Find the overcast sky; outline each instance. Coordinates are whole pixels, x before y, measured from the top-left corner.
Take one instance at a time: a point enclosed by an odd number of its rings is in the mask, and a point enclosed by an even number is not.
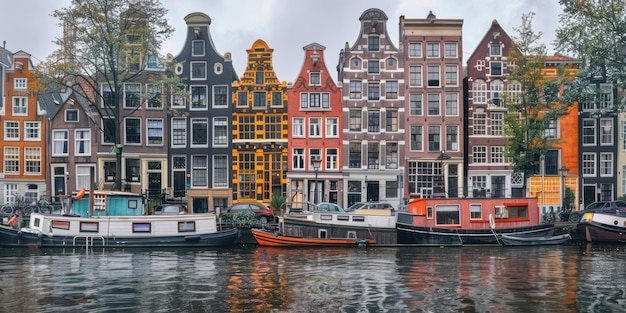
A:
[[[302,67],[304,56],[303,46],[315,42],[327,47],[324,53],[327,67],[335,80],[339,52],[347,41],[351,47],[356,40],[360,29],[359,17],[368,8],[378,8],[385,12],[389,19],[387,23],[388,32],[394,45],[398,48],[398,30],[399,18],[402,14],[407,18],[425,18],[431,10],[438,18],[451,19],[463,19],[463,38],[464,62],[471,54],[490,26],[493,19],[497,20],[510,36],[516,36],[514,29],[520,25],[522,13],[536,12],[533,22],[534,31],[543,33],[542,40],[547,46],[550,54],[554,52],[552,45],[561,9],[557,0],[517,0],[513,1],[491,0],[291,0],[161,0],[168,12],[167,19],[175,31],[172,37],[162,44],[162,54],[172,53],[175,57],[181,50],[185,40],[186,28],[184,17],[191,12],[203,12],[212,18],[210,33],[218,53],[231,52],[235,69],[239,77],[243,74],[247,58],[246,50],[258,39],[264,40],[274,51],[273,64],[279,81],[293,82]],[[46,58],[55,48],[51,41],[62,34],[62,30],[51,15],[54,10],[69,6],[70,0],[0,0],[0,42],[6,41],[6,49],[13,52],[22,50],[32,54],[35,63]]]

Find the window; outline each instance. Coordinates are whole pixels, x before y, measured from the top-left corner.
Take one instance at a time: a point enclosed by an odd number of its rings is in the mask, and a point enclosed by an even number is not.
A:
[[[239,138],[234,138],[237,139],[255,139],[255,119],[254,115],[240,115],[238,118],[239,122],[239,126],[238,133]]]
[[[503,127],[504,113],[498,112],[497,113],[493,112],[491,114],[490,112],[491,135],[496,136],[502,136],[503,134]]]
[[[379,150],[380,146],[378,142],[369,142],[368,145],[368,169],[377,169],[379,168],[379,164],[380,152]]]
[[[427,43],[427,57],[430,58],[435,58],[439,57],[440,51],[440,47],[439,43]]]
[[[369,35],[368,38],[368,51],[379,51],[379,36],[377,35]]]
[[[310,108],[329,108],[330,94],[328,93],[300,93],[300,107],[305,108],[309,107]]]
[[[613,120],[611,119],[601,119],[600,122],[600,145],[613,145]]]
[[[456,58],[458,53],[457,43],[453,43],[455,42],[451,43],[445,43],[444,48],[444,57],[449,58]]]
[[[140,100],[141,96],[140,93],[141,89],[141,85],[140,84],[132,83],[127,83],[125,84],[124,85],[124,107],[127,108],[136,108],[140,106]]]
[[[117,102],[114,91],[113,86],[112,86],[108,84],[102,84],[101,86],[102,102],[103,100],[102,107],[106,106],[111,108],[115,106]]]
[[[435,216],[437,225],[456,225],[460,224],[460,205],[439,205],[435,207]]]
[[[160,67],[160,65],[157,61],[157,56],[153,55],[149,55],[147,59],[147,68],[150,69],[156,69]]]
[[[256,85],[260,85],[264,84],[264,72],[262,71],[257,71],[255,74],[255,83]]]
[[[491,61],[490,64],[490,72],[491,76],[501,76],[502,74],[502,62],[497,62]]]
[[[349,168],[361,168],[361,142],[359,141],[357,142],[350,142],[349,145]]]
[[[475,67],[479,72],[482,71],[485,66],[485,60],[477,60],[476,63]]]
[[[361,99],[362,97],[362,84],[360,80],[353,80],[351,81],[350,82],[350,99]]]
[[[423,115],[422,104],[422,94],[412,94],[414,93],[410,94],[410,115],[413,116],[419,116]]]
[[[507,91],[508,99],[507,98],[508,103],[513,104],[520,104],[521,102],[521,85],[518,81],[513,81],[508,83],[507,87]]]
[[[499,80],[495,80],[490,83],[491,94],[491,100],[489,104],[490,106],[499,107],[503,107],[504,105],[502,100],[501,97],[503,89],[503,83]]]
[[[379,60],[377,59],[372,59],[368,60],[368,74],[379,74]]]
[[[386,99],[397,99],[398,97],[398,82],[396,81],[387,81],[385,85],[386,91]]]
[[[310,76],[309,81],[310,85],[314,86],[318,86],[321,85],[321,81],[320,72],[310,72],[309,75]]]
[[[387,110],[385,114],[386,118],[385,129],[388,132],[397,132],[398,130],[398,119],[399,121],[398,115],[398,111],[396,110]]]
[[[140,160],[138,159],[126,159],[125,161],[126,165],[125,167],[126,171],[125,176],[126,182],[130,183],[131,182],[135,183],[140,182],[141,171],[140,166]]]
[[[458,151],[458,126],[448,126],[450,125],[446,126],[446,150],[449,151]]]
[[[582,172],[583,176],[596,176],[596,154],[594,153],[583,153],[582,168]]]
[[[229,171],[230,162],[228,161],[229,157],[226,155],[213,155],[213,187],[228,187],[229,182],[230,178]]]
[[[380,111],[368,111],[368,132],[380,132]]]
[[[490,56],[501,56],[501,45],[498,43],[493,43],[495,44],[490,44]]]
[[[356,131],[360,132],[361,130],[361,123],[362,125],[361,119],[362,115],[360,110],[350,110],[349,113],[350,118],[349,119],[350,123],[349,126],[349,130],[352,131]]]
[[[330,148],[326,149],[326,169],[329,170],[337,170],[338,168],[338,149],[334,148]]]
[[[326,118],[326,137],[329,138],[337,138],[338,136],[338,127],[339,129],[338,122],[338,118],[332,118],[328,117],[330,118]]]
[[[553,119],[552,119],[550,120],[549,120],[547,125],[545,129],[544,130],[544,137],[548,139],[553,139],[557,138],[557,121]]]
[[[14,78],[14,89],[24,90],[27,89],[27,78]]]
[[[275,107],[282,106],[283,102],[282,97],[282,92],[275,92],[277,91],[271,93],[272,100],[271,105]]]
[[[613,153],[600,153],[600,176],[603,177],[612,177],[613,175]]]
[[[19,116],[27,115],[27,108],[28,102],[27,97],[13,97],[13,107],[12,109],[13,115],[21,115]]]
[[[428,146],[429,152],[436,152],[441,151],[441,140],[440,133],[441,131],[440,126],[428,126]]]
[[[41,149],[33,147],[24,147],[25,167],[25,174],[41,174]]]
[[[448,116],[454,116],[458,115],[458,95],[455,93],[446,93],[445,98],[446,96],[446,106],[445,108],[447,117]]]
[[[473,90],[472,88],[473,98],[473,102],[476,103],[487,103],[487,85],[485,81],[481,80],[476,80],[473,84]]]
[[[137,118],[127,118],[124,120],[125,126],[125,144],[141,144],[141,119]]]
[[[191,86],[191,102],[192,100],[191,107],[193,109],[206,109],[207,107],[207,87],[205,86]]]
[[[421,87],[422,85],[422,66],[410,66],[409,68],[410,78],[409,84],[413,87]]]
[[[310,157],[309,159],[310,161],[308,165],[309,169],[314,169],[312,161],[313,160],[317,159],[322,160],[321,155],[321,149],[310,149],[309,152]],[[324,169],[323,167],[323,163],[321,163],[319,169],[320,171]]]
[[[439,65],[429,65],[428,68],[428,87],[438,87],[440,86]]]
[[[448,86],[457,86],[458,84],[458,67],[455,65],[446,65],[445,68],[445,85]]]
[[[171,145],[174,146],[185,146],[186,144],[186,122],[185,118],[173,118],[172,121],[172,141]]]
[[[114,119],[106,117],[102,119],[103,128],[103,132],[102,136],[103,144],[113,144],[114,142],[115,134],[117,131],[116,123],[115,123]]]
[[[375,82],[373,83],[368,83],[368,100],[379,100],[380,96],[380,87],[379,83]]]
[[[310,118],[309,121],[309,137],[321,137],[321,118]]]
[[[20,138],[20,129],[19,122],[15,121],[5,121],[5,132],[4,139],[7,140],[19,140]]]
[[[294,118],[292,128],[293,126],[293,137],[303,137],[305,136],[304,131],[304,118]]]
[[[215,117],[213,120],[213,146],[217,146],[224,147],[228,146],[229,141],[228,136],[228,117]]]
[[[78,114],[78,110],[74,109],[67,109],[69,110],[65,110],[65,122],[77,122],[79,121]]]
[[[588,146],[596,145],[596,120],[594,119],[583,119],[583,123],[582,140],[583,145]]]
[[[254,95],[254,100],[253,104],[254,108],[265,108],[266,106],[266,93],[264,92],[254,92],[253,97]]]
[[[75,149],[74,154],[79,156],[86,155],[91,155],[91,131],[88,129],[76,129],[74,135],[75,145]]]
[[[428,115],[431,116],[436,116],[440,115],[440,105],[439,100],[440,95],[438,94],[428,94]]]
[[[197,62],[199,61],[193,62],[194,61],[190,62],[191,72],[191,80],[206,80],[207,77],[206,72],[206,62]]]
[[[206,119],[193,118],[191,121],[191,128],[192,146],[204,146],[208,145],[208,120]]]
[[[162,94],[163,88],[161,84],[148,84],[147,87],[148,98],[147,103],[147,108],[152,109],[162,109],[163,105],[162,104]]]
[[[295,170],[304,170],[305,168],[304,162],[305,156],[304,148],[295,148],[291,151],[293,151],[292,158],[292,168]]]
[[[202,40],[193,40],[192,43],[192,56],[204,56],[205,52],[205,42]]]
[[[470,204],[470,219],[482,220],[482,212],[481,205],[479,204]]]
[[[68,130],[52,130],[52,137],[53,143],[52,156],[67,156],[69,152],[68,144],[69,144],[68,138],[69,134],[68,135]]]
[[[412,125],[410,128],[410,150],[413,151],[422,151],[423,149],[423,127],[420,125]]]
[[[238,92],[237,95],[237,106],[240,107],[244,107],[248,106],[247,99],[248,92]]]
[[[490,162],[493,163],[498,163],[500,164],[505,163],[504,152],[504,147],[502,146],[491,146],[491,158]]]
[[[104,178],[105,182],[115,182],[115,178],[116,176],[115,172],[116,168],[116,162],[114,161],[105,161],[103,165],[104,167],[104,172],[105,176]]]
[[[472,163],[476,164],[481,163],[487,163],[487,153],[486,146],[473,146],[472,149]]]
[[[213,107],[228,107],[229,103],[228,98],[228,87],[226,86],[213,86]]]
[[[24,121],[25,126],[24,139],[26,141],[39,141],[40,139],[40,122],[36,122],[29,121],[25,122]]]
[[[386,149],[386,155],[385,153],[386,158],[385,163],[386,168],[393,169],[397,169],[398,167],[399,154],[398,153],[398,143],[393,142],[387,142],[385,149]]]
[[[420,57],[422,56],[422,52],[421,50],[422,48],[421,43],[409,43],[409,57]]]
[[[20,152],[18,147],[4,147],[4,172],[7,173],[13,173],[11,174],[19,173],[20,165]]]
[[[192,158],[192,187],[206,187],[208,184],[208,167],[207,160],[208,162],[207,156],[203,155],[199,156],[195,155]]]
[[[146,124],[147,122],[147,145],[163,145],[163,120],[159,119],[147,119]]]
[[[473,124],[472,122],[473,130],[473,135],[486,135],[486,114],[484,113],[480,113],[474,112],[473,115]]]

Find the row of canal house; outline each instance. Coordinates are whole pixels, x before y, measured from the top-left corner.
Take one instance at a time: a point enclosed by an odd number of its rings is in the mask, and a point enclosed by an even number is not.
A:
[[[461,19],[440,19],[431,13],[424,19],[399,18],[399,47],[388,37],[386,13],[377,9],[368,9],[359,17],[360,29],[357,40],[340,51],[336,82],[325,63],[325,47],[317,42],[304,46],[303,65],[292,83],[280,82],[272,66],[273,50],[261,39],[252,44],[243,74],[239,77],[234,69],[230,53],[219,54],[208,31],[212,19],[200,12],[185,16],[187,37],[179,54],[164,61],[148,55],[141,78],[124,84],[119,103],[125,117],[119,130],[124,142],[119,146],[99,130],[114,127],[110,120],[91,109],[86,98],[68,89],[51,92],[28,93],[28,85],[33,79],[31,57],[23,51],[12,53],[0,47],[3,99],[0,117],[2,124],[1,202],[14,202],[17,194],[32,198],[61,195],[84,188],[110,189],[120,174],[124,189],[163,198],[187,200],[194,213],[212,211],[240,201],[253,200],[269,203],[274,195],[285,195],[289,201],[333,202],[345,207],[360,201],[385,201],[396,203],[409,196],[486,197],[522,196],[524,181],[528,181],[528,194],[539,197],[544,208],[560,209],[563,186],[575,190],[576,204],[609,199],[622,195],[625,184],[618,180],[617,143],[623,145],[623,136],[617,138],[617,116],[595,114],[595,109],[612,103],[584,103],[546,130],[554,146],[543,158],[544,174],[525,178],[514,172],[504,156],[503,116],[506,111],[499,98],[521,92],[519,85],[506,79],[512,65],[506,58],[513,41],[495,20],[468,60],[464,74]],[[164,62],[172,64],[172,71],[186,82],[190,97],[162,96],[140,103],[142,92],[161,88],[150,79],[165,72]],[[557,55],[546,57],[545,77],[555,76],[557,65],[566,64],[575,75],[578,61]],[[603,101],[613,101],[613,87],[599,82]],[[123,149],[122,173],[115,173],[115,149]],[[108,86],[102,83],[100,92],[106,96]]]

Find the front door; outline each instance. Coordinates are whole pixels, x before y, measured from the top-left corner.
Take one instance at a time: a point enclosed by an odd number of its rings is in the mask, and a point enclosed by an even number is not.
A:
[[[367,189],[367,201],[372,201],[376,202],[380,200],[379,195],[379,182],[377,181],[366,181]]]
[[[583,208],[587,206],[587,205],[596,201],[596,186],[594,185],[586,185],[584,186],[583,187],[583,199],[584,203],[583,204]]]
[[[155,172],[153,173],[148,173],[148,198],[151,199],[160,199],[161,193],[161,173]]]
[[[186,187],[185,176],[185,172],[183,171],[174,171],[173,174],[173,197],[178,198],[186,197],[185,196]]]

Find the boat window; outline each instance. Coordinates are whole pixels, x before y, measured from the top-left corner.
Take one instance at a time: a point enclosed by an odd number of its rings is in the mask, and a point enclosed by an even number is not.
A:
[[[196,231],[195,222],[191,221],[187,221],[183,222],[178,222],[178,231],[181,232],[194,232]]]
[[[80,222],[80,232],[93,232],[97,233],[99,230],[99,223],[97,222]]]
[[[433,208],[431,207],[427,207],[427,219],[433,219]]]
[[[478,220],[482,219],[482,212],[481,205],[479,204],[470,204],[470,219],[478,219]]]
[[[39,218],[35,218],[34,222],[33,223],[33,227],[39,227],[40,225],[40,223],[41,219]]]
[[[357,238],[356,233],[355,231],[349,231],[347,234],[347,238],[354,239],[356,239]]]
[[[510,218],[527,218],[528,216],[528,208],[525,206],[509,206],[508,208],[507,206],[508,216]]]
[[[327,231],[323,229],[322,229],[318,231],[320,232],[319,233],[318,235],[320,239],[324,239],[328,238],[327,235]]]
[[[363,216],[353,216],[353,221],[358,222],[363,222],[365,221],[365,217]]]
[[[70,222],[68,221],[52,221],[51,223],[51,227],[54,228],[68,230],[70,229]]]
[[[342,215],[338,215],[337,218],[337,220],[342,221],[349,221],[349,216]]]
[[[436,225],[456,225],[460,224],[460,210],[459,205],[439,205],[435,207],[436,219]]]
[[[326,220],[326,221],[334,219],[332,217],[332,216],[333,215],[327,214],[320,214],[320,220]]]
[[[150,233],[151,231],[151,223],[133,223],[133,233]]]

